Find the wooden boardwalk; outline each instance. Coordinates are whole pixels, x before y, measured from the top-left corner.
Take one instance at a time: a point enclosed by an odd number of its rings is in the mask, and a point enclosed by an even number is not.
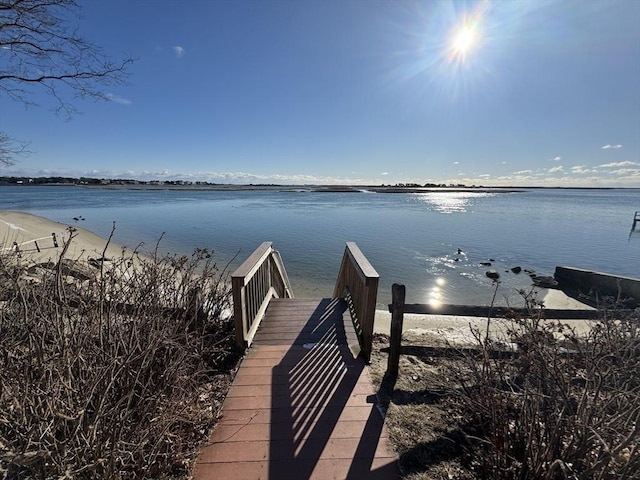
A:
[[[357,354],[359,347],[344,299],[309,300],[273,299],[224,403],[222,417],[199,456],[193,474],[194,480],[235,479],[243,480],[266,479],[276,480],[369,479],[401,479],[394,453],[389,445],[387,433],[365,363]]]

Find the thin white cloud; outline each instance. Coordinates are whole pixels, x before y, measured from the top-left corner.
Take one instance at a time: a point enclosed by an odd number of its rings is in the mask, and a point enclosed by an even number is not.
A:
[[[178,58],[179,58],[185,55],[186,51],[182,46],[173,46],[172,49]]]
[[[518,186],[525,187],[529,186],[546,187],[563,187],[567,188],[576,187],[627,187],[640,188],[640,169],[625,169],[624,171],[616,172],[620,175],[612,175],[609,171],[605,177],[602,172],[596,173],[593,172],[589,175],[575,175],[573,171],[566,175],[550,175],[546,172],[542,174],[537,173],[529,176],[506,175],[497,177],[493,177],[489,180],[475,176],[465,176],[448,180],[444,183],[463,183],[467,185],[477,185],[481,184],[486,186],[503,187],[509,187]]]
[[[517,171],[512,174],[516,175],[525,175],[534,173],[531,171],[533,170],[520,170],[522,171]]]
[[[594,173],[598,172],[594,169],[590,168],[586,165],[577,165],[575,166],[571,166],[570,169],[572,173],[577,174],[583,175],[589,173]]]
[[[608,144],[603,146],[602,145],[601,149],[618,149],[622,148],[622,145],[619,144],[613,145]]]
[[[561,157],[559,156],[554,157],[552,160],[555,161],[560,161],[561,159]]]
[[[614,168],[632,166],[640,165],[636,162],[630,161],[622,161],[620,162],[613,162],[599,165],[598,168]]]
[[[560,166],[554,167],[549,169],[548,172],[549,173],[558,173],[563,171],[563,167],[561,164]]]
[[[489,178],[492,176],[489,174],[482,174],[480,175],[479,176],[479,177],[484,179]]]
[[[458,165],[459,163],[460,162],[457,161],[453,162],[454,165]]]
[[[619,169],[611,171],[610,173],[615,175],[635,177],[640,176],[640,169],[626,168],[622,168],[624,169]]]
[[[133,103],[131,100],[124,98],[112,93],[108,93],[107,92],[106,97],[109,101],[123,105],[130,105]]]
[[[145,180],[173,180],[196,181],[205,181],[213,183],[246,184],[266,183],[299,185],[306,184],[314,185],[321,184],[353,184],[366,183],[371,181],[359,178],[329,177],[302,174],[296,175],[273,174],[267,175],[253,174],[245,172],[218,172],[204,171],[189,173],[172,173],[166,169],[162,171],[154,172],[144,171],[131,176]],[[121,178],[122,174],[110,174],[108,178]]]
[[[382,172],[381,175],[389,175],[389,172]]]

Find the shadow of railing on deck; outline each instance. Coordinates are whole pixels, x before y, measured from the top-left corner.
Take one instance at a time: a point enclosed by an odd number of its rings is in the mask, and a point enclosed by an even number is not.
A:
[[[272,298],[294,298],[284,264],[279,253],[273,247],[272,242],[264,242],[232,273],[232,285],[236,338],[236,344],[242,351],[250,345],[269,304]],[[347,242],[333,294],[333,298],[344,298],[347,302],[350,314],[359,342],[362,356],[369,362],[372,345],[372,339],[379,275],[354,242]]]
[[[269,479],[293,478],[307,479],[321,471],[329,472],[346,468],[345,462],[349,462],[346,480],[388,478],[390,471],[396,472],[395,464],[378,466],[373,463],[384,421],[375,404],[375,397],[360,389],[358,381],[365,366],[364,360],[353,353],[348,345],[356,340],[345,329],[344,314],[348,307],[343,299],[324,299],[311,315],[293,345],[273,371],[274,378],[272,392],[274,412],[290,412],[290,415],[279,415],[271,421],[270,466]]]
[[[290,479],[305,480],[321,471],[324,476],[354,480],[359,479],[396,478],[398,465],[387,457],[377,461],[376,454],[384,421],[377,409],[375,395],[369,395],[370,385],[358,383],[370,355],[378,282],[378,275],[354,242],[347,242],[334,293],[335,298],[322,300],[308,318],[296,318],[305,324],[281,361],[272,371],[271,411],[268,478],[282,480]],[[242,349],[250,346],[272,298],[293,298],[283,263],[270,242],[265,242],[232,274],[232,279],[237,346]],[[282,338],[272,340],[275,345],[281,344]],[[352,321],[345,320],[347,309]],[[262,339],[260,344],[270,343]]]

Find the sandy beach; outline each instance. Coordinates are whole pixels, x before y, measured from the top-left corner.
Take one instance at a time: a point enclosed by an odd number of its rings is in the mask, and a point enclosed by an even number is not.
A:
[[[67,258],[75,260],[87,260],[104,256],[108,258],[122,256],[122,247],[111,242],[105,251],[107,240],[93,233],[78,226],[54,222],[46,218],[27,213],[10,211],[0,211],[0,246],[2,253],[15,252],[16,245],[24,258],[35,263],[57,260],[65,243],[70,237],[71,233],[70,228],[74,229],[74,237],[67,252]]]

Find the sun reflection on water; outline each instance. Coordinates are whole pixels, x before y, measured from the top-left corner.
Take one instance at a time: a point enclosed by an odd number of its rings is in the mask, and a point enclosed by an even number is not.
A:
[[[434,283],[433,287],[429,290],[427,294],[428,298],[426,303],[434,307],[439,307],[444,303],[445,294],[442,288],[447,284],[445,277],[436,277]]]
[[[493,196],[494,195],[489,193],[469,192],[429,192],[425,193],[419,193],[413,194],[415,198],[427,205],[430,210],[437,211],[443,213],[466,213],[472,205],[474,200],[478,198]]]

